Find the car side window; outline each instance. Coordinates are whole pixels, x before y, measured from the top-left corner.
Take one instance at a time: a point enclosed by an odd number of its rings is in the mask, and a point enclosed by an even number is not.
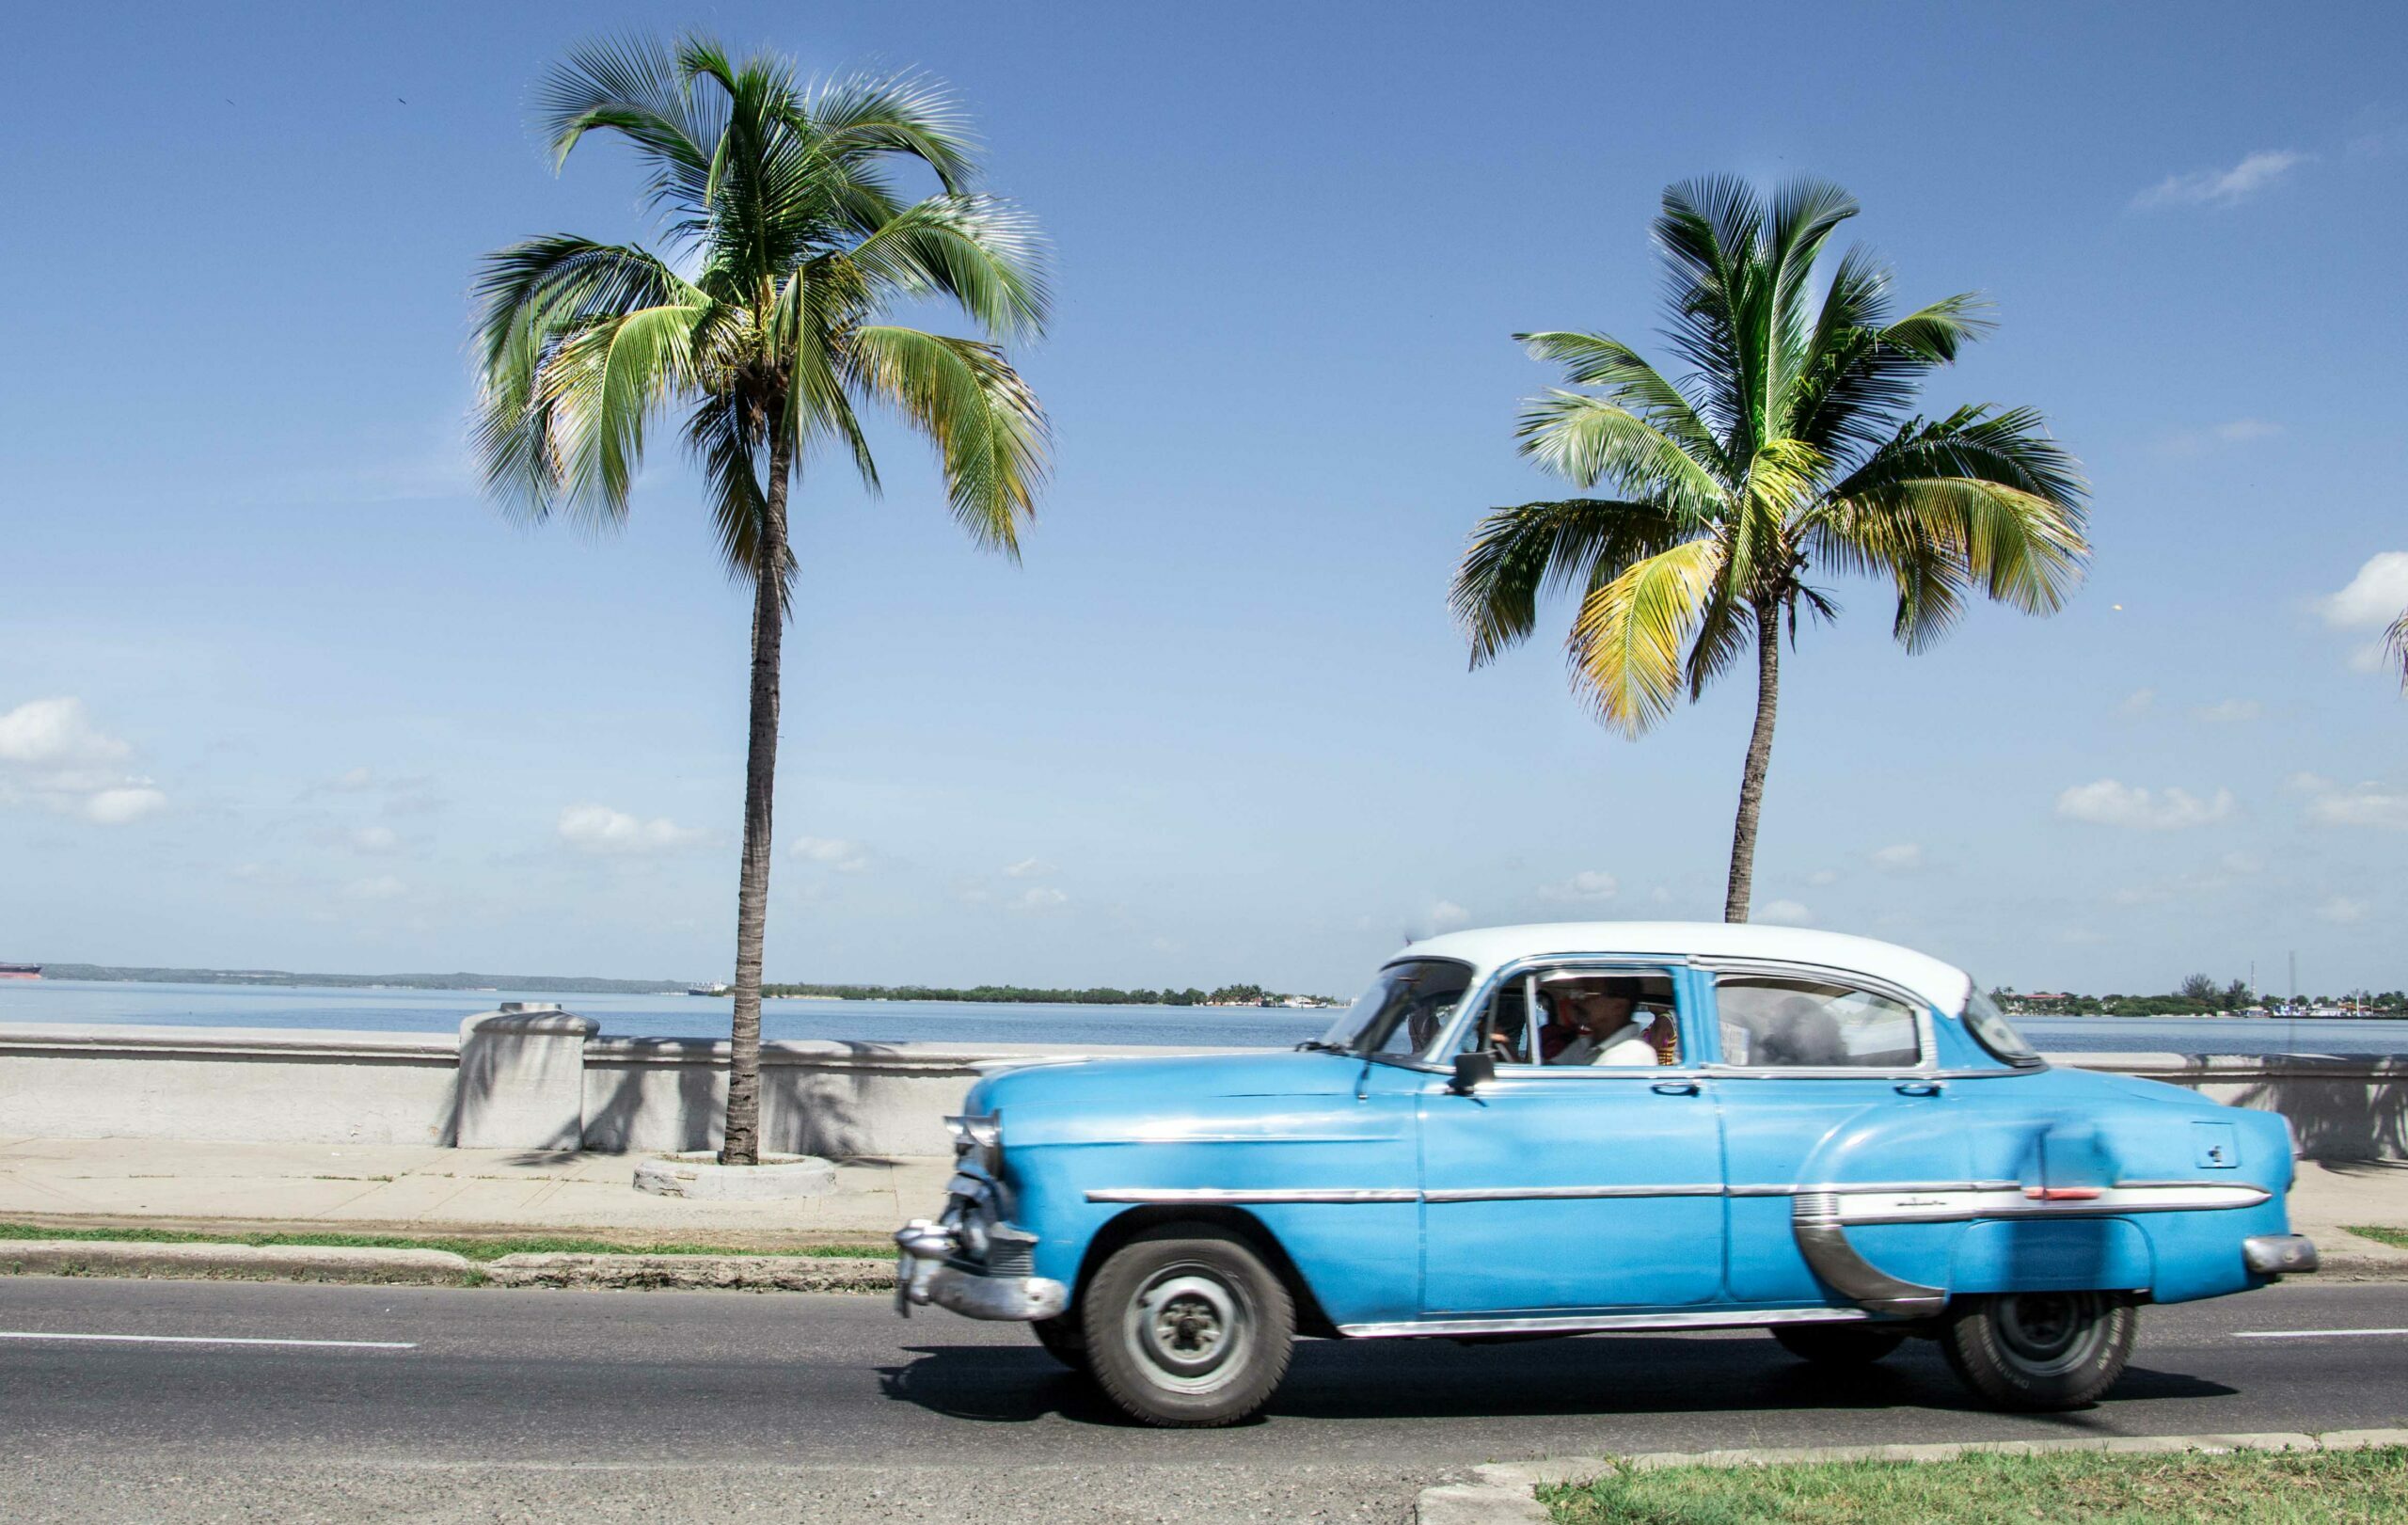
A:
[[[1750,1068],[1895,1068],[1915,1065],[1922,1056],[1914,1009],[1892,997],[1845,985],[1802,978],[1727,975],[1716,980],[1718,1021],[1724,1063]]]
[[[1500,982],[1461,1040],[1464,1052],[1492,1052],[1501,1067],[1576,1068],[1608,1071],[1682,1064],[1674,987],[1669,972],[1656,969],[1608,970],[1574,965],[1557,969],[1532,968]]]

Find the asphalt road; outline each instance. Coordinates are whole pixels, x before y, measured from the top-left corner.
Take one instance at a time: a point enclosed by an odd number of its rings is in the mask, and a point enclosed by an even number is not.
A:
[[[886,1520],[1120,1522],[1405,1519],[1417,1488],[1481,1461],[1614,1450],[2376,1427],[2408,1423],[2408,1286],[2294,1284],[2210,1303],[2147,1311],[2133,1367],[2109,1402],[2077,1415],[2019,1419],[1972,1407],[1929,1344],[1915,1342],[1868,1375],[1839,1380],[1793,1361],[1760,1333],[1593,1339],[1465,1348],[1444,1342],[1306,1342],[1268,1416],[1227,1432],[1157,1432],[1130,1425],[1039,1352],[1022,1330],[928,1313],[903,1324],[881,1298],[710,1294],[587,1294],[24,1278],[0,1279],[0,1517],[14,1520]],[[59,1333],[146,1337],[107,1341],[17,1338]],[[222,1343],[227,1339],[362,1344]]]

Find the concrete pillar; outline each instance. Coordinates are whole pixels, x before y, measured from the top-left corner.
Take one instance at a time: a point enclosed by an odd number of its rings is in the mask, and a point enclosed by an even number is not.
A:
[[[583,1146],[584,1045],[599,1027],[594,1020],[563,1011],[557,1005],[506,1003],[498,1010],[466,1018],[460,1030],[457,1147],[578,1150]]]

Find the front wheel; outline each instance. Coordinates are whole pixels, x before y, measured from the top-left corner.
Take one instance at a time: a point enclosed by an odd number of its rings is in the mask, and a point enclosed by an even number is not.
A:
[[[2006,1294],[1970,1299],[1947,1318],[1941,1342],[1955,1372],[1975,1393],[1997,1407],[2027,1411],[2061,1410],[2083,1406],[2106,1393],[2120,1377],[2131,1354],[2138,1312],[2128,1300],[2104,1292]]]
[[[1893,1353],[1906,1340],[1908,1331],[1896,1327],[1819,1324],[1775,1326],[1772,1331],[1777,1341],[1792,1355],[1815,1365],[1838,1368],[1869,1366]]]
[[[1142,1234],[1111,1255],[1081,1294],[1081,1314],[1088,1366],[1101,1388],[1128,1413],[1150,1424],[1181,1428],[1232,1424],[1259,1410],[1283,1378],[1293,1344],[1294,1311],[1285,1286],[1242,1237],[1207,1225],[1169,1225]]]
[[[1030,1327],[1045,1352],[1072,1372],[1085,1374],[1090,1369],[1081,1321],[1074,1312],[1031,1322]]]

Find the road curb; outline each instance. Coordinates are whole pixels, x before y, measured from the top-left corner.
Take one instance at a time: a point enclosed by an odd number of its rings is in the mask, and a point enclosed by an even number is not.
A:
[[[1539,1485],[1581,1485],[1617,1470],[1651,1470],[1687,1467],[1729,1469],[1788,1464],[1856,1461],[1908,1463],[1944,1461],[1973,1454],[2033,1455],[2066,1453],[2122,1454],[2229,1454],[2239,1452],[2342,1452],[2408,1444],[2408,1429],[2337,1430],[2319,1435],[2292,1432],[1731,1450],[1692,1453],[1654,1453],[1614,1456],[1552,1458],[1531,1462],[1484,1465],[1474,1469],[1475,1482],[1424,1488],[1417,1498],[1416,1525],[1543,1525],[1552,1517],[1534,1496]]]
[[[24,1240],[0,1243],[0,1269],[14,1274],[461,1285],[476,1279],[477,1266],[461,1255],[434,1249],[64,1240]]]
[[[878,1293],[893,1290],[895,1262],[882,1258],[759,1255],[515,1254],[483,1263],[436,1249],[71,1240],[0,1241],[0,1274],[437,1285],[643,1290],[695,1290]]]
[[[888,1292],[895,1285],[893,1259],[761,1255],[748,1256],[535,1253],[504,1256],[481,1267],[492,1284],[515,1287],[547,1287],[567,1289],[782,1291],[796,1292]]]

